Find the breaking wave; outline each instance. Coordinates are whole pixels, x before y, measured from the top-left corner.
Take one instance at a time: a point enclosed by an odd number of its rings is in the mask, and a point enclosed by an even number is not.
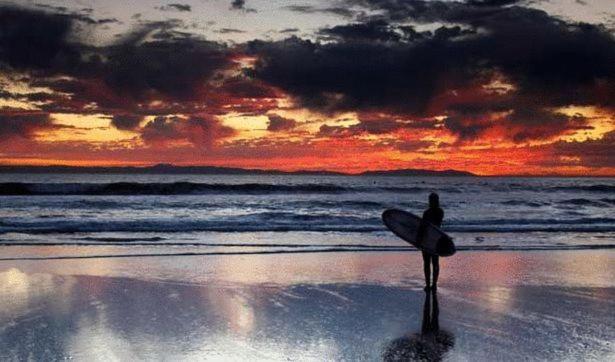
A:
[[[52,195],[180,195],[203,194],[262,194],[285,193],[311,193],[328,194],[358,192],[397,192],[412,193],[429,192],[431,188],[421,187],[375,186],[371,187],[363,186],[342,186],[334,184],[278,184],[256,183],[235,184],[182,182],[166,183],[142,183],[126,182],[104,183],[0,183],[0,196]],[[450,187],[441,191],[453,193],[463,192],[456,188]]]

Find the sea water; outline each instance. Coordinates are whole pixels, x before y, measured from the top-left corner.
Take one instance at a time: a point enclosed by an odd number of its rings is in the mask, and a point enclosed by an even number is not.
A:
[[[239,253],[386,250],[413,250],[410,246],[390,233],[382,224],[381,213],[388,208],[399,208],[421,215],[430,192],[439,192],[444,215],[443,229],[453,237],[459,250],[520,249],[580,249],[615,248],[615,178],[522,178],[500,177],[434,177],[259,175],[221,175],[1,174],[0,179],[0,244],[5,246],[2,258],[32,257],[32,246],[46,246],[45,252],[38,251],[36,255],[75,256],[75,248],[80,247],[78,255],[111,255],[165,253]]]

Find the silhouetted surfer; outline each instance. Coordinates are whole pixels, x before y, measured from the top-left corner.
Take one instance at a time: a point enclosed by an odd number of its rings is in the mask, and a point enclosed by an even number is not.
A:
[[[455,344],[455,339],[452,333],[439,329],[439,311],[436,291],[426,292],[423,310],[423,315],[421,329],[421,333],[410,333],[393,341],[385,348],[383,356],[383,361],[441,361],[445,355]]]
[[[431,272],[431,265],[433,265],[433,284],[431,288],[437,289],[437,285],[439,273],[439,256],[422,251],[423,261],[424,261],[425,289],[427,292],[430,288]],[[429,196],[429,208],[424,211],[423,216],[423,221],[428,222],[436,226],[440,227],[443,219],[444,213],[439,204],[439,197],[437,193],[431,193]],[[424,227],[422,224],[418,233],[420,241],[424,232]]]

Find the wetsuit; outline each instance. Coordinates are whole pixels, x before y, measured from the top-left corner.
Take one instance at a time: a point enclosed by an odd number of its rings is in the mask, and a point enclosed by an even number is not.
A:
[[[426,284],[427,289],[430,283],[431,271],[430,264],[433,264],[433,285],[436,286],[437,284],[439,273],[439,256],[432,254],[423,251],[422,253],[424,264],[424,269]],[[431,207],[424,211],[423,216],[423,220],[432,224],[439,227],[441,226],[444,214],[443,210],[439,207],[431,208]],[[425,229],[421,228],[420,234],[422,235]]]
[[[441,226],[444,214],[443,210],[439,207],[435,208],[429,208],[423,212],[423,220],[429,222],[434,225],[439,227]]]

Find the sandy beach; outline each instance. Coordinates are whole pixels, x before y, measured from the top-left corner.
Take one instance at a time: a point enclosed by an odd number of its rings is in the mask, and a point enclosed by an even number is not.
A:
[[[615,356],[615,251],[609,250],[571,251],[497,251],[463,252],[444,260],[440,287],[437,293],[439,336],[429,342],[421,335],[427,295],[422,289],[420,255],[416,252],[355,252],[261,255],[160,257],[13,261],[1,261],[0,268],[0,360],[56,360],[60,359],[95,360],[376,360],[424,356],[424,343],[436,344],[435,348],[427,349],[427,357],[438,360],[612,360]]]

